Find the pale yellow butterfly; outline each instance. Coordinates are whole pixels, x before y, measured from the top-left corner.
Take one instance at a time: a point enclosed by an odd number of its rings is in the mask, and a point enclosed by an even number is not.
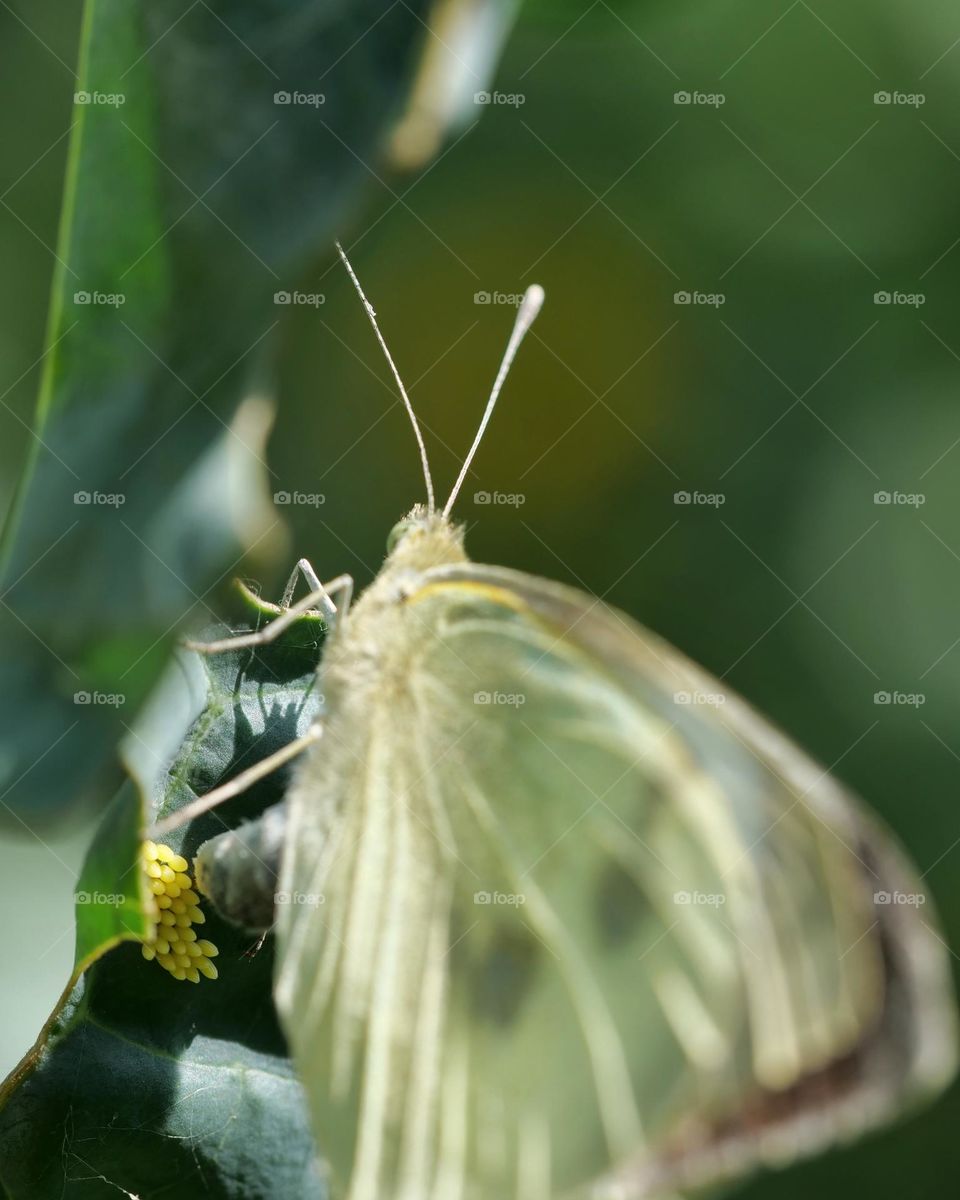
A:
[[[955,1069],[954,1005],[944,945],[917,877],[890,834],[838,782],[722,685],[628,617],[577,591],[510,570],[472,564],[449,516],[520,341],[543,302],[540,288],[528,290],[476,438],[445,508],[437,512],[423,438],[372,309],[347,264],[401,391],[420,447],[428,498],[393,529],[383,570],[348,613],[346,577],[315,591],[268,628],[275,632],[318,599],[335,620],[320,669],[326,712],[292,785],[279,891],[276,997],[336,1196],[351,1200],[636,1200],[716,1182],[759,1164],[785,1163],[875,1126],[946,1083]]]

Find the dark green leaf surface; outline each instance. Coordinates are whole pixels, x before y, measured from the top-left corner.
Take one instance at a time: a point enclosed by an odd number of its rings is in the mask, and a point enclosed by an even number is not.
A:
[[[69,166],[36,437],[4,535],[0,673],[4,694],[18,697],[0,731],[0,783],[7,805],[24,814],[50,817],[85,793],[112,762],[115,744],[161,671],[175,628],[246,550],[275,555],[283,546],[283,526],[267,501],[281,481],[269,480],[263,450],[269,419],[267,362],[272,333],[285,309],[274,294],[292,290],[309,253],[328,249],[350,224],[415,74],[425,33],[426,0],[387,6],[373,0],[150,0],[87,0]],[[323,97],[312,103],[277,103],[277,95]]]
[[[0,1184],[9,1200],[92,1200],[113,1193],[149,1198],[186,1193],[233,1200],[323,1200],[326,1190],[306,1121],[304,1103],[271,1002],[272,939],[254,954],[253,939],[218,920],[207,904],[203,935],[219,947],[217,981],[177,982],[155,963],[144,960],[136,941],[142,919],[130,870],[139,849],[142,808],[153,818],[166,815],[305,732],[320,711],[315,679],[323,626],[310,616],[297,623],[275,646],[210,657],[181,653],[129,742],[128,757],[133,777],[107,811],[80,877],[77,940],[78,970],[102,954],[75,983],[34,1049],[0,1092]],[[165,841],[189,859],[205,839],[256,815],[283,795],[286,774],[282,770],[223,807],[169,834]],[[258,623],[271,608],[247,598],[246,617]],[[120,892],[127,898],[115,906],[104,899]],[[103,953],[119,936],[127,942]]]

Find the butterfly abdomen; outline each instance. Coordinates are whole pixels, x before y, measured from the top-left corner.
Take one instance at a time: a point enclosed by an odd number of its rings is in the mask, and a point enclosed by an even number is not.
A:
[[[226,920],[250,930],[260,932],[269,929],[274,922],[278,871],[287,823],[287,808],[284,801],[271,807],[258,819],[214,837],[201,845],[194,860],[197,886]]]

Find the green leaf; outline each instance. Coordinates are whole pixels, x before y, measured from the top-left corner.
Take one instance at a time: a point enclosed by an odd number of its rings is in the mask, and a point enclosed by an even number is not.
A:
[[[272,938],[254,954],[253,938],[220,921],[207,904],[203,935],[219,946],[217,981],[179,982],[141,954],[138,939],[145,929],[138,860],[145,811],[151,821],[168,814],[304,733],[321,708],[314,681],[324,629],[320,618],[308,615],[268,647],[207,657],[184,651],[166,676],[124,749],[132,777],[107,811],[83,867],[78,885],[76,970],[61,1001],[31,1052],[0,1089],[0,1187],[9,1200],[87,1200],[114,1190],[147,1197],[170,1185],[225,1200],[312,1200],[327,1195],[305,1114],[304,1102],[272,1004]],[[226,805],[172,832],[165,841],[189,859],[206,838],[249,819],[283,796],[287,772],[278,771]],[[247,628],[278,610],[241,591]],[[223,636],[228,630],[215,628],[205,636]]]
[[[3,604],[0,608],[0,685],[18,699],[0,733],[0,784],[8,807],[31,816],[53,815],[117,774],[112,749],[163,668],[175,629],[246,550],[275,557],[284,548],[283,527],[267,498],[277,485],[264,462],[272,386],[265,364],[283,307],[274,294],[292,290],[303,265],[320,247],[327,256],[336,237],[352,220],[411,86],[425,39],[426,0],[385,7],[375,0],[202,0],[87,0],[76,91],[68,170],[43,376],[32,448],[2,539]],[[276,93],[324,98],[311,103],[276,103]]]
[[[132,785],[125,785],[107,808],[101,826],[84,862],[75,894],[77,933],[76,939],[75,968],[81,970],[106,949],[129,937],[146,935],[150,926],[144,904],[146,900],[138,853],[143,822],[143,806],[140,794]]]

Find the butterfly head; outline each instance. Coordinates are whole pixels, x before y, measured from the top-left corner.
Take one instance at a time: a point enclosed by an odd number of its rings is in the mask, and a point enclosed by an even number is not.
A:
[[[417,505],[392,528],[387,540],[388,561],[392,565],[422,570],[447,563],[464,561],[466,557],[463,545],[463,527],[454,524],[445,516],[422,505]]]

